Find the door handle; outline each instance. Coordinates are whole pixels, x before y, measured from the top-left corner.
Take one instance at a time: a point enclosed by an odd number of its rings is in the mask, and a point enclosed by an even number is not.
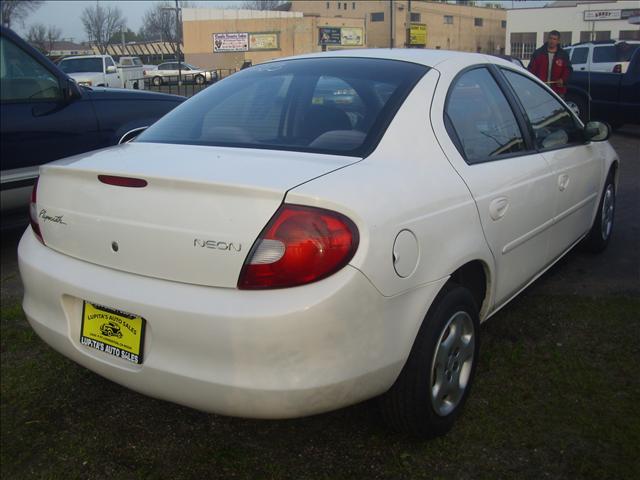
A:
[[[567,187],[569,183],[570,178],[568,174],[561,174],[558,178],[558,187],[560,191],[564,191]]]
[[[492,200],[489,206],[489,213],[492,219],[496,221],[502,218],[506,213],[508,209],[509,205],[509,201],[507,197],[499,197],[493,200]]]

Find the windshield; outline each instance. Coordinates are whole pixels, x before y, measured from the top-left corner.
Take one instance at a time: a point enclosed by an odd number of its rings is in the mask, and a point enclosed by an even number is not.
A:
[[[65,59],[60,62],[59,66],[64,73],[74,73],[103,72],[103,62],[101,58],[79,58],[75,59]]]
[[[274,62],[255,66],[241,71],[199,93],[164,117],[140,135],[136,141],[147,142],[277,149],[357,156],[366,156],[373,150],[398,109],[414,85],[429,70],[426,66],[392,60],[357,58],[314,58]]]

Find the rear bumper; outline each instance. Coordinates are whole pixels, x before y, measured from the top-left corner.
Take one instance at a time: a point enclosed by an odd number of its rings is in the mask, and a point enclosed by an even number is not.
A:
[[[144,394],[206,411],[235,416],[259,418],[283,418],[303,416],[349,405],[384,392],[393,384],[403,365],[425,312],[443,282],[435,282],[396,297],[383,297],[358,270],[350,266],[322,281],[298,288],[256,292],[198,286],[144,277],[90,264],[56,252],[40,244],[28,227],[19,245],[19,264],[25,291],[23,306],[29,323],[40,337],[63,355],[107,378]],[[79,344],[82,299],[141,315],[147,319],[144,364],[136,365]]]

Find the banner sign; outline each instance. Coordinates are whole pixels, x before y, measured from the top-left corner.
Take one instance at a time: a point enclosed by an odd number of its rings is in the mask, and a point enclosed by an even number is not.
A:
[[[343,27],[339,30],[341,31],[340,40],[340,44],[343,46],[363,46],[363,29],[356,27]]]
[[[621,14],[621,10],[591,10],[589,11],[584,11],[584,21],[610,20],[618,20],[622,18]]]
[[[427,33],[426,24],[420,23],[411,23],[409,30],[409,45],[418,45],[425,46],[427,42]]]
[[[332,27],[320,27],[319,30],[319,45],[341,45],[341,29]]]
[[[213,49],[214,53],[223,52],[243,52],[249,50],[249,33],[215,33],[213,36]]]
[[[275,50],[279,49],[279,37],[278,33],[249,33],[249,50]]]

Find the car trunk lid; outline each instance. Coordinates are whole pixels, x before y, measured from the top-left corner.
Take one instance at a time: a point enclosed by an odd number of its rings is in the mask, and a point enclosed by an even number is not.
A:
[[[162,279],[219,287],[235,287],[244,261],[254,241],[282,202],[287,191],[300,184],[355,162],[357,158],[283,151],[142,143],[130,143],[69,158],[41,167],[37,209],[42,233],[47,246],[66,255],[111,268]],[[98,175],[145,180],[147,186],[136,188],[113,185],[112,179],[100,181]]]

